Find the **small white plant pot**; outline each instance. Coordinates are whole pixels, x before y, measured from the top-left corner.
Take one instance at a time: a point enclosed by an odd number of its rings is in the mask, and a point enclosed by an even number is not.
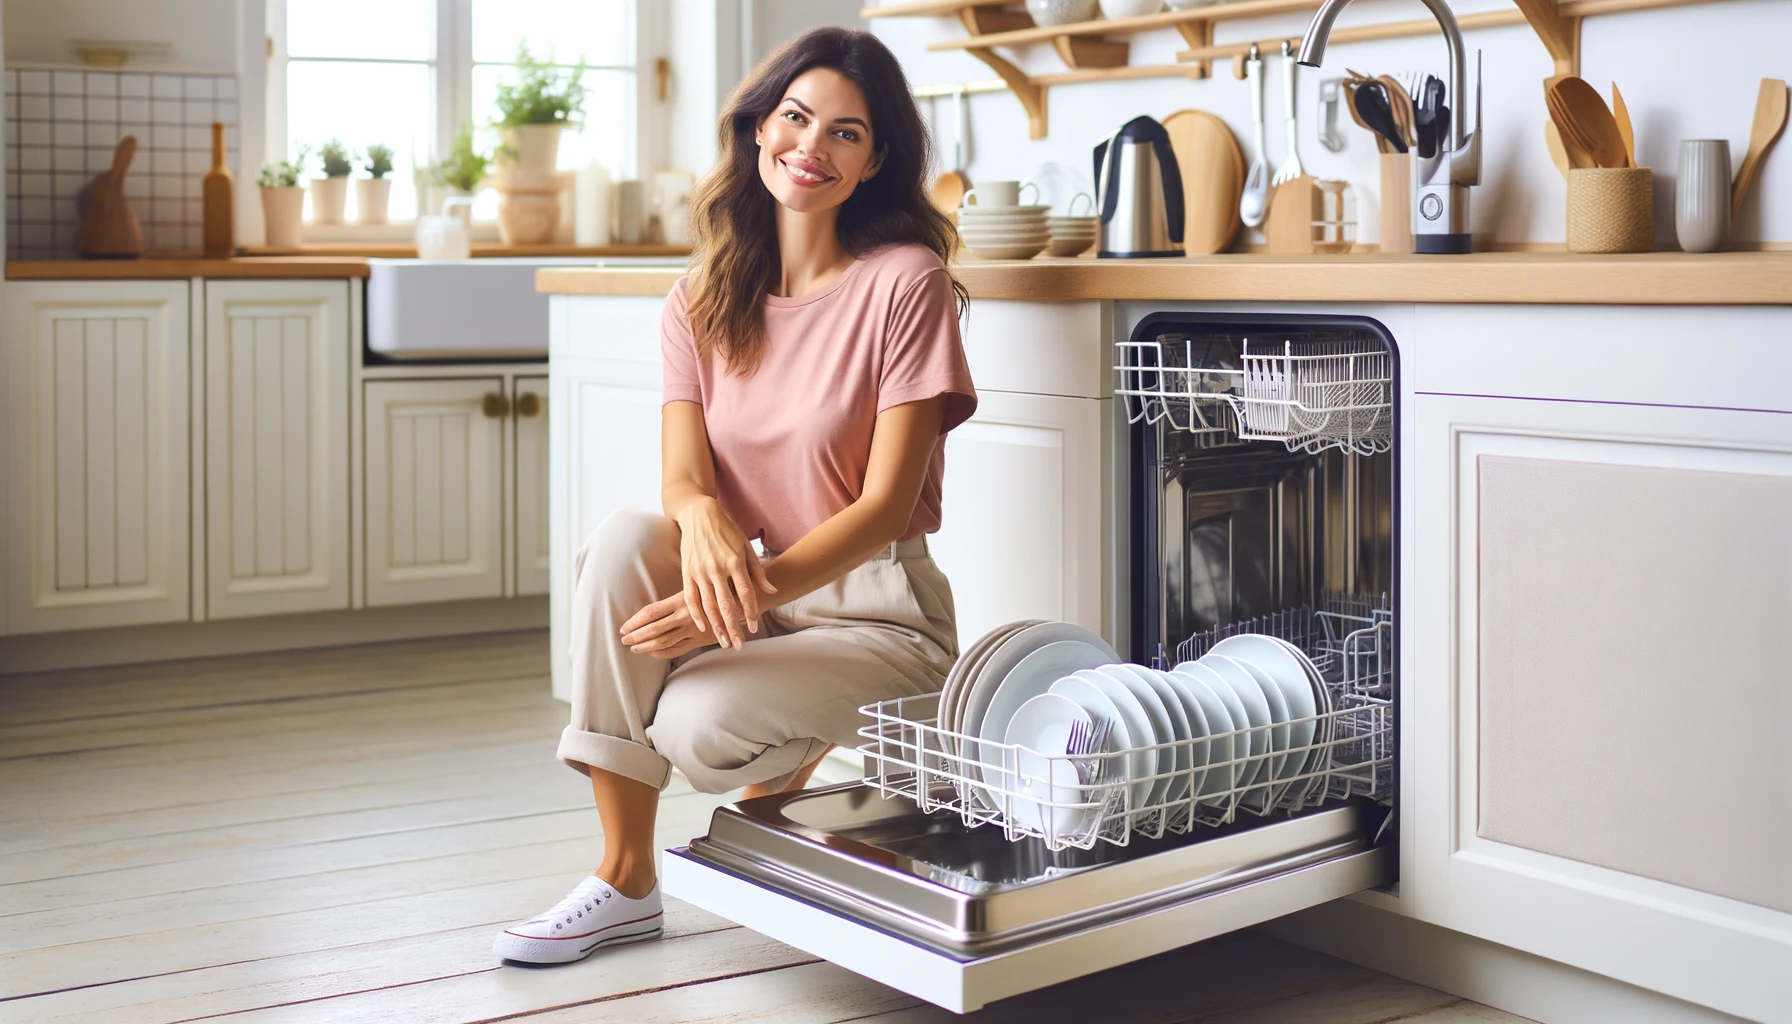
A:
[[[356,179],[357,218],[359,223],[365,225],[383,225],[387,223],[391,184],[391,179],[382,177]]]
[[[564,126],[559,124],[531,124],[501,127],[498,134],[503,145],[497,160],[501,187],[516,191],[551,191],[559,188],[556,168],[559,145]]]
[[[348,176],[313,178],[310,185],[312,201],[312,222],[322,225],[338,225],[343,223],[347,196]]]
[[[298,186],[284,187],[261,187],[260,193],[265,229],[265,243],[270,247],[293,248],[300,244],[303,204],[306,190]]]

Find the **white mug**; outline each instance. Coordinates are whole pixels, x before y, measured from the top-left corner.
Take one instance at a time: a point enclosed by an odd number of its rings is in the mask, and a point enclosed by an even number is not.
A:
[[[1692,253],[1713,251],[1720,247],[1728,234],[1731,199],[1731,169],[1727,139],[1683,140],[1680,145],[1676,189],[1676,237],[1683,251]]]
[[[1025,188],[1033,188],[1035,203],[1039,193],[1038,187],[1030,181],[1023,186],[1020,182],[1011,180],[985,182],[967,191],[963,198],[963,206],[998,207],[1013,207],[1019,205],[1021,191]]]

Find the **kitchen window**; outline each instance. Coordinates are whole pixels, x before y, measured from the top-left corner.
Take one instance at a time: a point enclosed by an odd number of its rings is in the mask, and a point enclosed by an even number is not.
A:
[[[430,202],[430,188],[415,172],[448,152],[462,123],[473,126],[477,148],[489,154],[498,142],[492,122],[498,85],[511,79],[519,42],[534,54],[568,69],[584,60],[585,107],[580,126],[563,135],[559,165],[568,170],[596,157],[619,176],[633,172],[637,148],[636,85],[637,18],[635,0],[268,0],[273,57],[268,92],[269,163],[291,155],[301,144],[311,151],[305,179],[321,175],[316,153],[323,141],[337,137],[357,154],[355,177],[365,176],[365,148],[381,142],[394,150],[389,214],[393,227],[356,226],[355,191],[350,189],[345,227],[326,230],[347,238],[406,237],[420,206]],[[494,219],[497,197],[487,189],[475,201],[475,219]]]

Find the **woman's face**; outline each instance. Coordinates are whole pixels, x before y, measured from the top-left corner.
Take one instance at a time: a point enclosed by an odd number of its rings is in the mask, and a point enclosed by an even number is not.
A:
[[[840,206],[861,182],[873,176],[882,162],[875,148],[869,111],[863,94],[854,82],[832,69],[815,68],[793,79],[778,107],[760,124],[754,140],[759,147],[758,166],[761,180],[781,204],[797,212],[814,212]]]

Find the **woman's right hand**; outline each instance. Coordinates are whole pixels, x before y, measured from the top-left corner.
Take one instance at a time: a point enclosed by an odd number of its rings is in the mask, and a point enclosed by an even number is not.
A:
[[[745,641],[740,628],[743,621],[751,632],[757,632],[760,611],[759,593],[772,594],[776,589],[766,579],[763,567],[740,528],[724,513],[715,498],[694,500],[680,510],[677,519],[681,534],[681,561],[684,597],[693,625],[712,634],[719,645],[738,647]]]

